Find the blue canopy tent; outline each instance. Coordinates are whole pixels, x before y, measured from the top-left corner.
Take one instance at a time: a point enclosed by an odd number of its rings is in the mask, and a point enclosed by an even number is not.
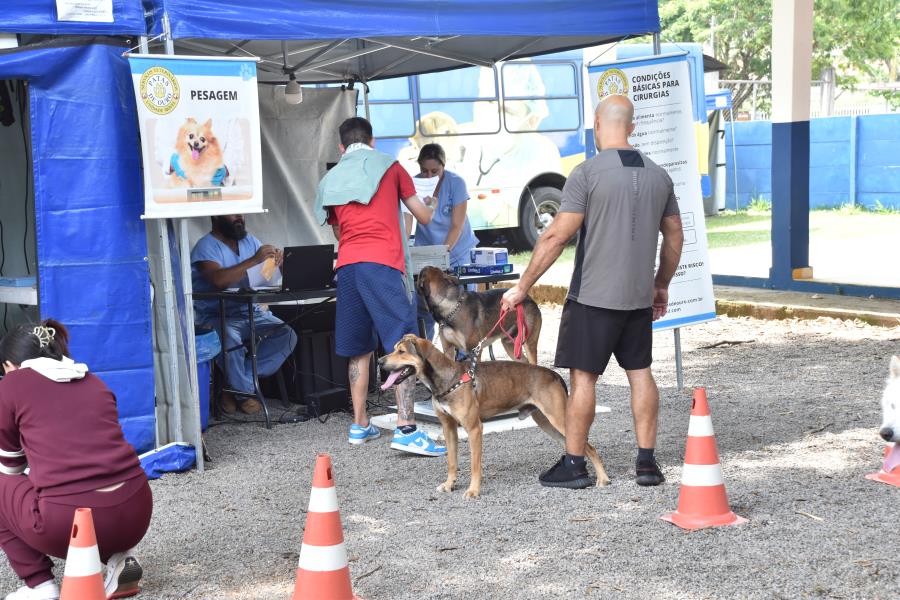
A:
[[[143,207],[140,159],[135,110],[128,68],[121,56],[124,46],[119,40],[88,38],[58,38],[32,45],[0,51],[0,79],[26,80],[28,88],[38,273],[38,299],[40,316],[57,318],[70,328],[72,355],[87,363],[115,392],[126,437],[140,452],[155,444],[155,421],[149,287],[145,230],[139,218]],[[29,26],[54,29],[53,25],[28,18]],[[3,28],[20,27],[4,15]]]
[[[144,10],[139,0],[112,0],[113,22],[58,21],[57,4],[55,0],[4,0],[0,22],[0,31],[19,34],[80,35],[143,35],[146,30]]]
[[[145,0],[152,14],[151,31],[154,36],[169,33],[178,54],[258,55],[260,81],[284,81],[288,73],[294,73],[301,82],[365,81],[474,65],[489,66],[498,61],[593,45],[660,30],[656,0],[607,0],[603,2],[586,2],[575,0],[457,0],[453,2],[423,2],[419,0],[348,1],[320,0],[269,0],[253,4],[236,0]]]

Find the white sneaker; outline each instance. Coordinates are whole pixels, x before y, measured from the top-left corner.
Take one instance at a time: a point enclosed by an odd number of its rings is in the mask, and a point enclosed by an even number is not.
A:
[[[143,573],[141,566],[131,551],[122,553],[118,553],[111,556],[106,565],[106,574],[104,582],[105,592],[108,600],[130,597],[140,593],[139,583]]]
[[[5,600],[58,600],[60,596],[60,590],[56,582],[51,580],[41,584],[34,588],[26,586],[21,587],[17,590],[5,596]]]

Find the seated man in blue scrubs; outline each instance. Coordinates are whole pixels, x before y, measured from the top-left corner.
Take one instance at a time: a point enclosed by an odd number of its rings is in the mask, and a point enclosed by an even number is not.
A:
[[[196,293],[248,286],[247,270],[271,257],[280,265],[282,257],[281,251],[270,245],[265,245],[246,231],[243,215],[212,216],[212,231],[197,241],[191,253],[193,289]],[[275,373],[297,344],[297,336],[289,326],[258,305],[254,305],[254,323],[259,341],[257,347],[257,364],[259,376],[267,376]],[[239,407],[243,413],[252,414],[259,412],[263,406],[255,398],[251,361],[244,348],[223,352],[227,361],[228,387],[247,394],[247,398],[236,398],[230,394],[223,394],[222,407],[224,412],[231,414]],[[223,350],[235,348],[249,341],[249,318],[245,303],[226,302],[225,339],[222,343]],[[195,324],[219,330],[219,300],[198,300],[194,300]],[[221,353],[216,361],[224,360]]]

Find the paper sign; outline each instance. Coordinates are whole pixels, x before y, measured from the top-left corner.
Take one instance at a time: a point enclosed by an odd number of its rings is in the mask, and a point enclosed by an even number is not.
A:
[[[144,171],[145,218],[168,218],[257,213],[262,211],[262,169],[256,60],[138,55],[130,55],[129,59],[138,112]]]
[[[271,277],[267,278],[263,273],[263,269],[264,263],[252,266],[247,271],[248,283],[250,288],[254,289],[258,289],[270,287],[281,287],[282,283],[282,275],[279,267],[275,266],[272,272]]]
[[[421,199],[429,196],[433,197],[438,184],[440,180],[440,177],[436,176],[434,177],[426,178],[414,177],[413,180],[417,195]]]
[[[707,241],[692,111],[690,74],[686,55],[666,55],[588,68],[593,106],[610,94],[625,94],[633,101],[635,130],[628,142],[667,171],[672,180],[681,213],[684,241],[681,259],[669,287],[669,302],[666,316],[653,323],[654,330],[679,327],[716,319],[711,272],[709,267]]]
[[[106,22],[111,23],[114,21],[113,16],[113,4],[112,0],[56,0],[58,21]]]

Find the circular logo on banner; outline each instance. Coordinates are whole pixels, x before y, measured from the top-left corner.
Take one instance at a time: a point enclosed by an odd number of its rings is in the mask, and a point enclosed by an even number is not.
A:
[[[599,78],[597,87],[598,97],[602,99],[610,95],[627,95],[629,86],[628,78],[622,70],[613,68],[604,72]]]
[[[158,115],[164,115],[173,111],[177,105],[180,97],[180,90],[175,76],[168,70],[162,67],[152,67],[142,75],[139,87],[142,101],[149,110]]]

